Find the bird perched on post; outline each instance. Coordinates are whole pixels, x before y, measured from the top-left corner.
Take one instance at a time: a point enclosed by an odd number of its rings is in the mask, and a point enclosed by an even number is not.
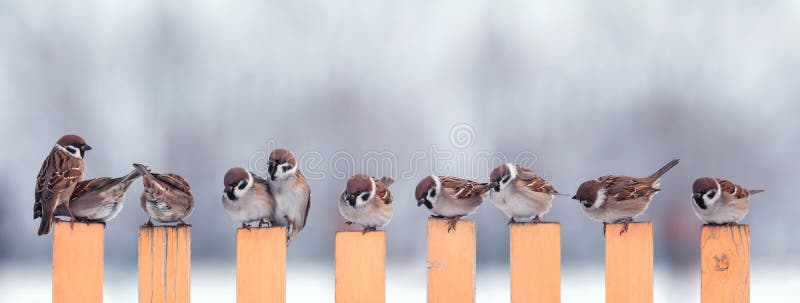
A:
[[[522,220],[531,220],[535,223],[541,222],[541,216],[548,212],[552,204],[552,200],[555,195],[561,195],[544,179],[534,173],[531,169],[518,165],[509,163],[498,166],[491,172],[489,187],[493,190],[490,194],[491,200],[495,206],[505,213],[510,218],[508,224],[515,223],[517,219]]]
[[[49,233],[54,217],[55,211],[60,204],[69,207],[71,196],[77,184],[81,181],[84,171],[84,160],[85,152],[92,149],[82,138],[76,135],[64,135],[57,142],[43,163],[38,174],[35,188],[34,219],[41,217],[38,235],[43,235]],[[70,217],[74,218],[73,214],[69,213]]]
[[[376,230],[379,227],[383,227],[389,223],[393,215],[392,196],[388,188],[395,180],[384,176],[380,179],[376,179],[364,174],[356,174],[348,179],[346,187],[339,200],[339,211],[346,220],[346,225],[357,224],[363,226],[363,233]]]
[[[695,180],[692,187],[693,193],[692,199],[695,212],[700,219],[706,224],[735,224],[747,214],[750,196],[765,191],[763,190],[749,190],[741,186],[735,184],[727,180],[706,177]]]
[[[431,175],[426,177],[418,183],[415,192],[418,207],[423,205],[431,211],[433,217],[444,218],[448,218],[448,232],[455,229],[456,224],[461,217],[471,214],[481,205],[490,188],[486,184],[449,176],[435,176]]]
[[[304,228],[310,207],[310,200],[311,196],[309,187],[305,178],[297,166],[297,162],[295,156],[289,151],[285,149],[276,149],[270,153],[268,165],[268,170],[269,176],[268,183],[276,202],[276,207],[275,216],[273,224],[287,227],[287,247],[297,234]]]
[[[249,228],[248,222],[258,221],[258,227],[262,227],[262,225],[270,225],[275,212],[275,201],[270,191],[267,181],[240,167],[235,167],[228,170],[224,177],[224,189],[222,197],[222,201],[223,207],[230,216],[235,220],[242,223],[242,228]]]
[[[643,213],[652,199],[660,189],[660,180],[665,173],[678,164],[679,160],[674,159],[649,176],[641,178],[610,175],[587,181],[581,184],[577,192],[572,198],[581,202],[583,211],[589,218],[605,223],[625,223],[620,233],[621,234],[627,231],[628,225],[637,216]]]
[[[82,181],[76,185],[75,189],[72,194],[68,207],[62,203],[56,210],[55,216],[65,216],[74,215],[78,221],[91,222],[100,222],[105,223],[115,218],[123,208],[123,204],[125,199],[125,193],[134,180],[141,176],[137,170],[133,170],[127,175],[117,178],[111,178],[105,177]]]
[[[134,168],[142,175],[143,180],[144,190],[140,198],[140,206],[149,217],[145,225],[148,226],[153,226],[152,220],[162,223],[170,223],[179,222],[178,226],[191,226],[184,221],[192,212],[194,208],[194,200],[189,186],[186,180],[182,177],[176,174],[165,174],[151,173],[147,166],[140,164],[133,164]]]

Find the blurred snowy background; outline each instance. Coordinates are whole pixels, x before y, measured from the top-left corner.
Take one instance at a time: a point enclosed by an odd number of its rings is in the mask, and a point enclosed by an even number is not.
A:
[[[316,167],[325,176],[311,181],[313,203],[308,225],[289,250],[288,301],[333,301],[333,232],[345,228],[334,204],[345,183],[330,168],[393,175],[398,181],[392,188],[397,203],[394,221],[388,228],[387,296],[392,303],[425,300],[426,211],[415,207],[412,190],[419,178],[448,166],[447,173],[486,180],[490,168],[469,162],[478,155],[535,155],[534,170],[549,178],[558,190],[572,194],[582,181],[608,173],[647,175],[672,158],[681,158],[681,164],[664,178],[661,192],[642,219],[655,221],[656,302],[699,302],[699,223],[689,205],[690,183],[698,176],[722,177],[767,192],[754,198],[746,222],[752,226],[752,301],[787,302],[798,295],[800,240],[794,233],[794,216],[800,209],[789,190],[800,182],[800,118],[800,1],[678,1],[413,1],[387,2],[361,1],[201,1],[57,2],[3,1],[0,6],[0,137],[5,146],[0,162],[0,195],[0,302],[47,302],[50,294],[51,238],[35,236],[37,222],[31,220],[34,179],[43,159],[63,133],[80,133],[95,149],[88,153],[86,178],[124,175],[135,161],[150,164],[153,170],[180,173],[189,180],[199,206],[193,215],[193,301],[198,302],[232,302],[235,297],[235,227],[220,206],[223,173],[231,166],[247,166],[273,142],[314,160],[300,165]],[[575,201],[558,198],[546,219],[562,222],[564,302],[603,301],[603,240],[600,225],[583,217]],[[108,302],[136,302],[136,227],[147,220],[137,204],[141,185],[132,186],[125,211],[107,227],[105,296]],[[473,217],[478,223],[478,301],[508,301],[508,236],[505,216],[488,203]],[[387,168],[358,161],[367,152],[397,159],[397,167]],[[467,144],[451,142],[453,125],[467,125],[471,136]],[[344,154],[358,159],[350,165],[335,160]],[[451,157],[429,159],[433,148]],[[428,157],[413,166],[420,153]]]

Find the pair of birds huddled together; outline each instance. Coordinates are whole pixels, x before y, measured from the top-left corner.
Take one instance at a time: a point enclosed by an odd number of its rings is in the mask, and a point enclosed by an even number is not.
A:
[[[152,220],[163,223],[177,222],[181,225],[188,225],[182,220],[189,216],[194,208],[194,200],[189,186],[185,179],[175,174],[162,174],[152,173],[147,166],[140,164],[133,164],[134,168],[129,174],[118,178],[105,177],[87,180],[82,180],[85,166],[84,159],[86,152],[93,148],[77,135],[65,135],[59,139],[43,163],[37,177],[33,219],[41,218],[37,235],[43,235],[49,233],[52,223],[58,216],[69,217],[74,221],[85,222],[108,222],[117,216],[122,209],[126,191],[135,179],[143,176],[144,191],[141,196],[141,207],[149,217],[146,225],[152,225]]]
[[[508,163],[491,170],[490,183],[481,183],[450,176],[428,176],[419,182],[415,191],[417,206],[426,206],[435,217],[448,219],[448,231],[455,229],[458,219],[474,212],[488,196],[494,205],[510,218],[508,224],[520,221],[541,222],[542,216],[548,212],[555,196],[567,196],[560,193],[547,181],[526,167]],[[624,223],[621,233],[626,231],[629,223],[644,212],[652,199],[660,190],[660,182],[663,175],[679,163],[677,159],[671,161],[649,176],[643,177],[633,177],[617,175],[609,175],[583,182],[572,199],[579,201],[584,214],[590,218],[605,223]],[[391,217],[391,193],[386,189],[392,182],[390,178],[375,179],[360,174],[348,180],[347,187],[340,200],[339,207],[342,214],[348,221],[363,225],[365,232],[388,224]],[[748,190],[727,180],[703,177],[696,180],[692,187],[693,208],[700,219],[707,224],[734,224],[747,214],[749,196],[764,190]]]

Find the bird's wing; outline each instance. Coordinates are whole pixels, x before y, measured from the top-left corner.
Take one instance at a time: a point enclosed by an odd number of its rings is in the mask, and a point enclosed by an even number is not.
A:
[[[716,179],[720,185],[722,191],[732,196],[736,199],[746,198],[750,196],[750,191],[743,187],[724,179]]]
[[[518,175],[516,181],[518,186],[527,190],[543,193],[556,195],[560,194],[550,183],[536,174],[531,170],[527,168],[521,166],[517,166]]]
[[[158,180],[188,194],[191,195],[191,190],[187,181],[182,177],[176,174],[157,174],[153,173],[152,175]]]
[[[651,182],[644,182],[643,179],[624,176],[603,176],[598,179],[603,185],[606,190],[606,194],[609,198],[613,197],[615,200],[620,201],[634,199],[651,195],[660,190],[653,188]]]
[[[388,190],[388,186],[392,184],[393,180],[387,177],[384,177],[380,179],[373,178],[376,185],[376,197],[380,199],[384,204],[391,204],[393,200],[392,193]]]
[[[443,189],[451,189],[454,193],[454,198],[458,199],[462,199],[473,198],[481,195],[488,191],[488,186],[484,183],[480,183],[455,177],[445,176],[439,176]]]

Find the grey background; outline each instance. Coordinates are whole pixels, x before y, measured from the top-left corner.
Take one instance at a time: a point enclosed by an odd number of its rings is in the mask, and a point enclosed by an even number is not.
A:
[[[193,216],[193,264],[217,264],[226,269],[235,262],[235,223],[223,213],[220,202],[223,173],[231,166],[251,166],[272,142],[301,156],[313,154],[324,177],[310,181],[313,197],[308,226],[288,250],[291,264],[318,264],[331,270],[334,232],[344,228],[335,203],[345,181],[331,174],[332,161],[346,152],[357,160],[344,171],[391,175],[405,169],[415,169],[391,187],[396,200],[395,217],[388,230],[389,263],[421,268],[422,275],[412,277],[424,288],[425,223],[428,213],[414,205],[413,190],[417,181],[445,165],[449,174],[487,180],[489,169],[469,161],[489,151],[512,158],[524,152],[536,155],[532,168],[549,179],[559,191],[572,194],[582,181],[605,174],[647,175],[674,157],[682,162],[663,179],[662,190],[641,220],[655,221],[655,267],[676,277],[655,282],[657,290],[673,293],[698,290],[699,284],[676,290],[669,284],[687,275],[696,278],[700,224],[689,205],[690,183],[699,176],[723,177],[749,187],[768,190],[753,199],[746,223],[752,226],[752,265],[776,269],[761,277],[780,281],[800,269],[792,257],[800,253],[800,242],[793,232],[793,216],[800,208],[792,199],[798,178],[800,87],[800,5],[795,1],[648,1],[583,2],[579,1],[413,1],[389,2],[323,1],[216,2],[212,1],[59,2],[3,1],[0,5],[0,140],[3,144],[0,180],[0,262],[6,291],[30,284],[14,275],[12,270],[39,270],[47,277],[52,240],[34,235],[38,222],[31,220],[34,180],[42,161],[61,134],[80,133],[94,148],[86,157],[86,178],[124,175],[135,161],[148,164],[156,171],[180,173],[190,181],[198,206]],[[562,222],[563,266],[601,270],[593,283],[602,283],[603,240],[600,225],[583,216],[575,200],[557,199],[546,219]],[[147,220],[138,206],[140,184],[131,188],[124,212],[106,228],[107,273],[136,271],[136,227]],[[507,219],[489,203],[476,213],[479,268],[505,268],[508,254]],[[389,168],[362,164],[361,157],[368,152],[390,152],[398,161]],[[472,138],[464,148],[451,143],[451,128],[461,123],[470,126]],[[408,163],[419,153],[429,154],[416,168]],[[432,148],[453,156],[431,161]],[[782,289],[770,299],[786,299],[791,289]],[[50,286],[35,286],[44,293]]]

